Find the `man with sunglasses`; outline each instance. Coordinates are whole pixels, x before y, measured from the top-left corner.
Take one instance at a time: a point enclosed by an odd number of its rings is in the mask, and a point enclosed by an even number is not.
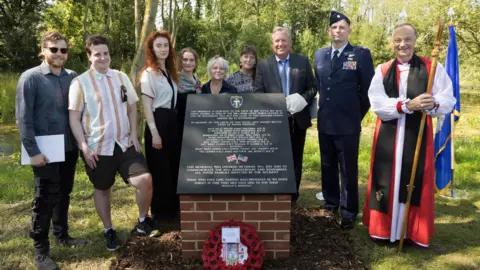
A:
[[[107,249],[114,252],[120,245],[115,229],[112,224],[110,198],[111,188],[115,180],[116,173],[119,172],[124,181],[136,188],[136,200],[139,211],[139,218],[135,230],[141,235],[154,236],[159,232],[152,229],[153,223],[147,215],[152,195],[152,180],[145,160],[141,152],[141,147],[137,135],[137,116],[136,103],[139,99],[132,84],[126,74],[110,68],[110,57],[107,38],[99,35],[93,35],[87,39],[85,48],[91,65],[90,69],[77,77],[71,84],[69,96],[70,124],[85,164],[86,171],[94,187],[94,203],[98,214],[103,223]]]
[[[56,269],[57,265],[49,256],[49,242],[48,238],[50,221],[53,225],[53,232],[57,244],[69,246],[81,246],[87,243],[86,239],[72,238],[68,232],[68,211],[70,200],[70,194],[73,187],[75,168],[78,157],[78,151],[74,144],[74,139],[71,133],[68,120],[68,94],[70,83],[77,75],[74,71],[63,68],[68,56],[68,44],[65,38],[59,33],[55,31],[49,31],[43,35],[41,42],[41,52],[38,56],[44,60],[39,66],[28,70],[21,75],[16,91],[16,118],[22,142],[30,158],[34,176],[35,190],[35,197],[32,203],[32,222],[29,235],[34,240],[35,254],[35,263],[38,269]],[[46,135],[59,135],[64,135],[65,162],[49,163],[48,159],[39,149],[35,137]]]

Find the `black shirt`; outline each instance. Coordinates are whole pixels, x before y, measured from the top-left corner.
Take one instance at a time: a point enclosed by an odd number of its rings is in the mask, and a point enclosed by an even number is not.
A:
[[[223,80],[222,84],[222,88],[220,90],[219,94],[230,93],[237,93],[237,89],[232,85]],[[201,91],[202,94],[212,94],[210,84],[211,84],[211,80],[210,80],[202,86]]]

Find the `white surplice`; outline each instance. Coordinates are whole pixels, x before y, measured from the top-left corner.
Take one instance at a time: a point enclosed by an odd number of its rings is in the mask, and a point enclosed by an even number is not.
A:
[[[414,113],[402,106],[404,113],[400,114],[397,110],[397,105],[399,101],[404,102],[408,101],[406,93],[407,91],[407,80],[410,67],[409,63],[397,64],[400,72],[399,87],[399,98],[389,98],[385,91],[381,69],[381,64],[377,67],[368,92],[371,108],[383,121],[398,119],[398,125],[396,137],[395,166],[393,209],[391,224],[390,242],[394,242],[400,238],[405,208],[405,204],[399,202],[399,196],[402,159],[403,155],[406,113]],[[435,104],[439,104],[438,108],[425,112],[435,118],[436,117],[451,112],[455,104],[456,100],[453,94],[453,89],[451,80],[442,65],[438,62],[432,90],[432,95],[435,100]],[[382,237],[371,235],[373,238],[386,239]],[[422,245],[420,242],[416,244]]]

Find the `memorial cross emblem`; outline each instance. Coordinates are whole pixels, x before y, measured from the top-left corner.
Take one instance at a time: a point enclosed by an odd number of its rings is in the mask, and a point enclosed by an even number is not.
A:
[[[231,105],[235,108],[240,108],[242,106],[243,102],[243,97],[241,96],[232,96],[230,99],[230,101]]]

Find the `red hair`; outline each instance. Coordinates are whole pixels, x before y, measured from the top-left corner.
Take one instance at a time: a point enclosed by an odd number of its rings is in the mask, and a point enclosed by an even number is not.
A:
[[[162,37],[167,39],[169,44],[169,53],[167,58],[165,61],[165,67],[174,82],[179,83],[179,76],[177,72],[175,61],[176,58],[174,49],[171,40],[171,36],[167,30],[158,30],[151,33],[146,39],[144,49],[145,49],[146,63],[140,74],[140,79],[144,70],[150,67],[155,71],[161,74],[160,66],[157,60],[153,47],[153,43],[158,37]]]

